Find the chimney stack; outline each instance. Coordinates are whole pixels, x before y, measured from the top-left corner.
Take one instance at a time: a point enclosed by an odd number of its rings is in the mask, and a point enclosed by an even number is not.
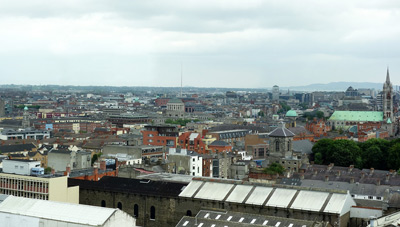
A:
[[[101,170],[105,171],[106,169],[106,161],[104,160],[103,159],[100,163],[100,170]]]
[[[53,167],[51,170],[51,175],[54,175],[55,173],[55,169]]]
[[[334,164],[335,163],[330,163],[327,168],[327,171],[329,171],[333,168]]]
[[[378,186],[381,184],[381,180],[379,178],[376,183],[377,187]]]
[[[314,177],[317,176],[318,172],[319,171],[315,170],[313,175]]]
[[[363,172],[361,172],[361,178],[362,180],[365,176],[365,173]]]
[[[70,164],[67,164],[66,171],[64,175],[65,175],[69,177],[70,173],[71,173],[71,169]]]
[[[341,175],[341,171],[339,169],[337,172],[337,177],[338,179]]]
[[[92,166],[94,167],[93,174],[95,178],[96,179],[97,179],[98,171],[98,164],[96,163]]]
[[[304,174],[300,174],[300,179],[303,180],[304,180]]]
[[[374,172],[374,168],[370,168],[370,176],[372,176]]]
[[[327,174],[325,177],[325,182],[328,182],[329,180],[329,176]]]
[[[390,174],[386,174],[386,182],[389,182],[390,178]]]
[[[354,167],[354,165],[350,165],[348,171],[351,172],[353,171]]]
[[[354,181],[354,177],[351,177],[350,180],[350,184],[353,184],[355,180]]]

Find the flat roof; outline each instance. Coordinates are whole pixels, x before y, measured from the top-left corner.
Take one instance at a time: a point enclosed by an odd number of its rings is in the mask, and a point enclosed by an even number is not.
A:
[[[11,196],[9,196],[0,203],[0,212],[47,219],[88,225],[95,226],[101,226],[119,209],[84,205],[68,203],[64,203],[44,200],[33,199]]]

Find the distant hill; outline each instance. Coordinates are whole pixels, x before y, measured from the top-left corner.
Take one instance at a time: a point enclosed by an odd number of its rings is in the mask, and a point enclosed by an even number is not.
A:
[[[285,89],[289,89],[293,91],[344,91],[350,86],[351,86],[356,89],[365,88],[369,89],[382,90],[383,84],[383,83],[360,82],[359,82],[330,82],[332,83],[322,84],[312,84],[304,86],[297,86],[285,87],[279,88],[283,90]]]

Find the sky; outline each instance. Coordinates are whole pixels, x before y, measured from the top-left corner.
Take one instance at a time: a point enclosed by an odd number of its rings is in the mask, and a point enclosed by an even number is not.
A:
[[[344,81],[383,83],[386,77],[386,69],[389,65],[392,84],[400,84],[400,0],[348,0],[344,1],[330,0],[200,0],[147,0],[143,1],[125,0],[0,0],[0,84],[33,84],[136,86],[180,86],[182,72],[183,86],[243,88],[270,88],[274,85],[293,86]]]

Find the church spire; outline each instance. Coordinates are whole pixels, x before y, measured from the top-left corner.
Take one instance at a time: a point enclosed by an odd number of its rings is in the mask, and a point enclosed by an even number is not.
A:
[[[389,71],[389,67],[387,67],[387,72],[386,83],[389,84],[390,84],[390,80]]]

